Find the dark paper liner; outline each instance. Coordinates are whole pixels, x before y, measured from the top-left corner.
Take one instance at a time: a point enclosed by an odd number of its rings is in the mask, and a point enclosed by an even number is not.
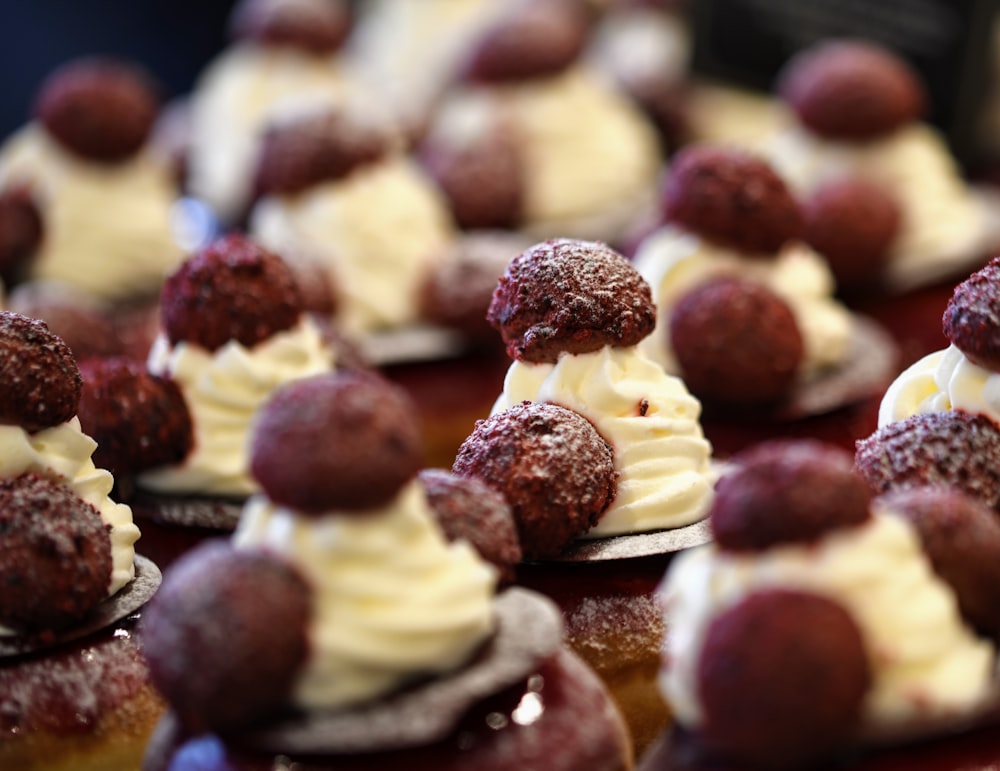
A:
[[[552,601],[534,592],[512,587],[499,595],[494,604],[497,627],[494,635],[475,659],[456,672],[427,681],[372,703],[344,710],[305,713],[269,724],[246,735],[231,737],[234,744],[264,752],[298,754],[340,754],[385,751],[425,745],[442,740],[452,733],[471,706],[526,678],[557,651],[562,643],[562,615]]]
[[[239,520],[245,500],[231,498],[200,496],[174,496],[138,490],[126,500],[137,517],[151,519],[160,523],[180,527],[194,527],[229,532],[234,530]]]
[[[559,556],[547,559],[546,562],[587,562],[626,559],[672,553],[707,543],[711,540],[711,531],[707,518],[692,524],[678,528],[649,532],[590,539],[579,539],[574,542]]]
[[[11,637],[0,637],[0,657],[15,656],[52,648],[84,637],[107,627],[137,611],[155,594],[162,580],[161,571],[155,563],[140,555],[135,555],[135,578],[113,596],[106,599],[88,613],[86,617],[75,625],[53,632]]]

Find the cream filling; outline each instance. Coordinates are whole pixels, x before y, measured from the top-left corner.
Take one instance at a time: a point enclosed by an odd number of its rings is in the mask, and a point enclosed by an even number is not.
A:
[[[153,374],[171,377],[180,387],[191,415],[194,433],[194,447],[182,463],[145,472],[138,477],[138,484],[147,489],[170,494],[198,494],[243,497],[259,491],[259,486],[249,473],[249,452],[253,420],[258,410],[276,388],[291,381],[329,371],[334,365],[333,352],[325,343],[317,326],[307,315],[294,328],[279,333],[250,349],[233,340],[214,352],[209,352],[197,345],[182,342],[172,347],[164,334],[158,336],[149,354],[148,368]]]
[[[74,417],[65,423],[33,433],[28,433],[18,426],[0,425],[0,477],[8,478],[31,472],[46,476],[69,486],[77,495],[96,509],[109,531],[112,560],[112,571],[107,595],[111,597],[134,578],[134,544],[140,536],[139,528],[134,524],[130,507],[126,504],[116,503],[109,497],[115,480],[109,471],[95,467],[91,457],[98,444],[82,431],[78,419]],[[0,635],[14,633],[0,626]]]
[[[870,523],[829,534],[818,543],[781,545],[761,553],[745,554],[727,553],[710,544],[677,556],[659,590],[670,632],[665,639],[660,686],[679,722],[696,728],[703,718],[696,680],[700,653],[707,628],[714,618],[756,590],[782,588],[815,592],[839,602],[852,614],[863,636],[873,674],[873,683],[862,708],[868,724],[900,727],[920,718],[961,715],[984,704],[993,691],[995,651],[991,643],[975,636],[961,619],[952,590],[934,574],[914,530],[903,517],[876,510]]]
[[[29,124],[6,142],[0,155],[0,186],[27,183],[37,198],[44,224],[44,236],[30,267],[32,278],[55,280],[79,287],[104,300],[115,301],[157,293],[166,275],[183,260],[183,251],[174,238],[172,212],[178,193],[167,162],[145,148],[129,159],[115,164],[88,161],[65,151],[36,124]]]
[[[929,354],[908,367],[890,384],[880,404],[878,420],[879,427],[923,413],[960,409],[973,414],[984,414],[1000,425],[1000,374],[974,364],[953,344],[948,348]]]
[[[716,475],[711,466],[711,444],[704,438],[699,421],[701,405],[679,379],[665,374],[661,367],[634,348],[604,348],[591,354],[562,354],[554,365],[515,361],[507,372],[502,393],[492,409],[494,414],[526,401],[555,403],[585,416],[613,449],[614,465],[620,476],[615,500],[585,537],[598,537],[678,527],[704,518],[710,505]]]
[[[765,285],[786,302],[793,313],[804,342],[804,359],[801,367],[802,377],[809,378],[843,363],[849,351],[852,325],[850,311],[834,297],[835,282],[825,261],[809,247],[799,242],[788,244],[770,259],[750,259],[733,250],[717,245],[672,225],[665,225],[645,239],[635,255],[634,265],[651,286],[658,314],[656,330],[640,344],[648,356],[661,363],[669,372],[678,373],[679,368],[669,343],[669,325],[672,309],[682,295],[696,286],[716,277],[734,276]]]
[[[412,324],[419,317],[419,296],[425,278],[446,255],[455,233],[451,215],[443,196],[412,160],[400,155],[356,170],[343,179],[327,181],[295,195],[268,197],[253,209],[250,230],[261,243],[290,260],[315,260],[328,269],[336,296],[342,300],[337,315],[344,328],[355,335]]]
[[[248,501],[233,539],[236,548],[263,549],[284,558],[306,578],[313,591],[313,618],[309,631],[310,655],[294,689],[293,700],[305,709],[329,709],[371,700],[424,676],[452,671],[467,662],[494,629],[492,602],[496,581],[496,569],[481,560],[466,540],[448,543],[436,523],[422,486],[413,481],[381,510],[359,513],[330,513],[320,516],[303,516],[256,495]]]
[[[242,43],[231,46],[210,63],[197,82],[191,96],[191,129],[188,165],[188,183],[192,193],[209,204],[223,221],[231,224],[239,218],[249,204],[263,133],[270,121],[304,105],[339,103],[348,92],[348,78],[336,55],[314,55],[292,47],[264,46]]]

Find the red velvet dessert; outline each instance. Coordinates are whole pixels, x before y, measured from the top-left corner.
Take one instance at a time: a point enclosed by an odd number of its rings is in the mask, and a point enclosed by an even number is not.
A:
[[[678,374],[704,405],[706,431],[721,458],[757,440],[780,436],[811,435],[823,418],[841,429],[857,428],[842,444],[849,445],[872,426],[855,424],[872,416],[874,404],[897,371],[897,351],[891,336],[872,320],[852,312],[835,297],[836,281],[825,260],[803,240],[808,218],[788,185],[764,158],[729,146],[691,145],[678,152],[664,178],[659,225],[639,241],[633,262],[651,285],[658,311],[656,331],[644,341],[647,353],[669,371]]]
[[[177,231],[178,212],[173,208],[180,195],[170,165],[149,139],[159,111],[159,91],[151,76],[135,63],[103,56],[70,60],[52,72],[39,87],[31,121],[5,140],[0,152],[0,273],[8,288],[37,281],[65,286],[84,308],[99,307],[123,325],[138,325],[138,314],[151,312],[164,276],[184,258]],[[70,331],[60,323],[65,305],[50,306],[44,303],[21,309],[48,320],[50,311],[58,331]],[[97,345],[116,345],[114,353],[131,354],[130,343],[117,332],[98,337]]]
[[[700,521],[710,502],[715,473],[710,462],[711,448],[700,432],[698,402],[679,381],[642,354],[637,344],[651,331],[655,315],[648,285],[625,258],[604,244],[558,239],[533,245],[512,260],[498,285],[488,314],[514,360],[491,416],[479,422],[460,448],[452,468],[460,476],[480,479],[505,496],[513,511],[525,560],[517,569],[517,582],[550,595],[562,608],[572,646],[606,681],[627,719],[637,748],[643,748],[667,722],[666,708],[653,685],[663,629],[651,593],[674,552],[708,537]]]
[[[133,636],[141,609],[159,585],[160,571],[154,563],[135,555],[133,544],[139,536],[128,507],[110,500],[113,476],[92,461],[95,442],[81,431],[76,415],[81,388],[80,374],[67,346],[41,322],[3,310],[0,314],[0,437],[0,615],[0,767],[15,769],[138,769],[143,748],[163,707],[148,679],[148,671]]]
[[[244,236],[236,234],[221,238],[190,256],[165,282],[161,297],[161,327],[145,365],[118,359],[94,360],[84,367],[84,397],[81,404],[81,421],[97,440],[118,481],[118,489],[155,536],[145,543],[146,553],[165,568],[180,552],[202,538],[232,531],[244,499],[259,488],[248,471],[246,441],[256,409],[276,386],[295,378],[356,364],[344,340],[334,335],[330,326],[305,313],[299,287],[286,263]]]
[[[303,769],[420,767],[508,769],[629,769],[632,750],[620,716],[597,677],[563,645],[559,612],[544,598],[518,588],[494,595],[498,570],[478,555],[470,541],[487,542],[496,527],[512,536],[498,561],[507,566],[518,555],[506,503],[490,490],[440,472],[421,476],[420,436],[408,398],[395,386],[372,374],[330,373],[290,383],[276,391],[263,409],[253,437],[252,467],[264,491],[249,500],[230,543],[204,544],[173,565],[141,628],[144,649],[155,682],[171,708],[147,750],[146,771],[190,768],[263,769],[282,761]],[[476,511],[472,520],[457,520],[457,512]],[[485,503],[467,506],[482,491]]]
[[[640,764],[645,769],[979,768],[986,757],[996,762],[1000,746],[980,729],[1000,721],[1000,689],[996,674],[996,557],[1000,542],[1000,521],[979,499],[945,486],[918,486],[875,497],[845,450],[813,441],[764,443],[734,458],[732,470],[720,479],[710,518],[715,543],[689,551],[674,561],[659,591],[667,629],[660,686],[675,712],[676,726]],[[927,765],[912,760],[927,748]]]

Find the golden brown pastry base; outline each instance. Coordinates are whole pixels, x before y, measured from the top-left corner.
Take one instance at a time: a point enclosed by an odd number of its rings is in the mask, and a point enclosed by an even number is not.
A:
[[[147,687],[99,721],[91,732],[84,734],[45,732],[32,732],[23,736],[6,735],[0,739],[0,768],[21,771],[140,771],[147,740],[164,710],[164,705],[152,687]]]

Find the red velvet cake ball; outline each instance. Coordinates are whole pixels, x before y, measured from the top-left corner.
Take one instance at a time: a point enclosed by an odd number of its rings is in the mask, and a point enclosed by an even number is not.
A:
[[[514,3],[479,39],[470,54],[464,68],[464,76],[474,82],[499,83],[551,76],[561,71],[578,59],[587,42],[588,22],[580,5],[572,0],[533,0],[529,2]]]
[[[421,439],[413,418],[413,407],[405,392],[373,373],[348,372],[314,376],[291,382],[276,390],[257,416],[250,458],[251,471],[272,501],[318,515],[331,510],[361,512],[389,502],[420,469],[423,458]]]
[[[151,678],[186,728],[195,732],[234,728],[282,710],[308,652],[306,627],[310,612],[309,586],[291,567],[263,552],[236,550],[227,544],[208,542],[191,551],[173,565],[160,589],[147,608],[142,621],[143,651],[149,662]],[[198,677],[187,676],[196,669],[201,673]],[[225,635],[226,643],[221,645],[218,636]]]
[[[1000,308],[1000,258],[994,258],[984,267],[956,286],[945,310],[943,318],[943,331],[946,337],[974,363],[990,371],[1000,371],[1000,324],[997,319]]]
[[[890,255],[890,249],[900,230],[902,216],[900,204],[889,190],[868,180],[848,177],[830,181],[815,188],[806,199],[803,205],[805,224],[804,239],[817,251],[825,257],[836,280],[838,288],[855,288],[875,284],[880,277]]]
[[[697,687],[704,706],[704,724],[699,736],[708,747],[732,758],[747,761],[755,768],[809,768],[851,736],[861,717],[863,700],[872,681],[868,653],[859,628],[843,605],[818,594],[775,589],[756,591],[713,619],[706,633],[697,669]]]
[[[62,66],[49,76],[39,91],[35,105],[35,113],[48,132],[73,152],[89,159],[107,162],[116,162],[131,156],[146,142],[159,109],[158,98],[149,76],[132,65],[112,59],[94,58],[77,60]]]
[[[20,425],[28,431],[33,432],[61,424],[76,415],[82,387],[80,372],[71,351],[62,339],[51,333],[44,322],[7,311],[0,311],[0,371],[3,375],[3,387],[0,391],[0,424]]]
[[[190,414],[179,388],[171,379],[150,374],[142,362],[118,357],[87,361],[80,367],[84,383],[78,413],[82,428],[99,444],[94,454],[95,464],[125,478],[143,470],[170,463],[181,462],[193,445],[193,432]]]
[[[788,62],[780,75],[777,90],[806,126],[824,137],[849,141],[863,140],[887,134],[920,117],[924,111],[926,99],[921,80],[906,62],[888,49],[868,41],[843,39],[828,41],[799,53]]]
[[[815,541],[832,529],[864,523],[869,517],[869,506],[872,495],[864,479],[854,471],[850,454],[834,446],[811,440],[789,440],[765,442],[732,457],[733,468],[720,478],[709,517],[716,542],[720,548],[738,552],[759,551],[779,544]]]
[[[346,111],[327,110],[314,112],[272,124],[264,134],[256,172],[255,191],[260,196],[276,194],[294,194],[327,180],[344,178],[355,168],[380,161],[389,152],[391,139],[386,130],[370,121],[363,121]]]
[[[803,231],[803,218],[800,206],[784,182],[766,161],[744,151],[732,148],[707,145],[693,145],[679,151],[672,161],[664,184],[661,203],[664,221],[676,223],[709,239],[730,245],[750,256],[770,257],[787,241],[800,237]]]
[[[184,341],[193,342],[210,351],[214,351],[234,339],[247,347],[252,347],[277,332],[291,328],[298,322],[302,311],[302,298],[291,270],[279,257],[267,251],[245,236],[234,234],[219,239],[192,256],[166,279],[161,294],[162,326],[172,344]]]
[[[670,344],[680,366],[680,375],[691,392],[705,402],[727,405],[745,405],[777,402],[788,394],[797,379],[804,353],[802,337],[794,314],[786,302],[764,285],[735,278],[724,277],[698,285],[680,298],[670,312]]]
[[[286,2],[282,0],[242,0],[234,8],[229,20],[231,35],[236,39],[253,41],[263,45],[295,47],[319,54],[332,52],[338,49],[349,33],[352,21],[349,5],[341,0],[315,0],[311,2]]]
[[[495,566],[500,572],[500,581],[505,584],[512,583],[515,576],[515,567],[523,557],[517,529],[510,507],[502,494],[475,477],[463,477],[441,469],[423,469],[418,476],[425,489],[430,504],[448,540],[466,539],[478,551],[481,557]]]
[[[476,428],[459,450],[453,468],[455,474],[478,478],[503,494],[512,508],[520,536],[521,547],[528,560],[558,555],[568,544],[596,524],[617,493],[617,478],[611,449],[587,420],[578,414],[553,404],[526,402],[477,423]]]
[[[536,245],[512,259],[496,288],[487,318],[500,331],[511,358],[534,362],[555,362],[561,352],[584,353],[598,350],[607,345],[627,347],[636,344],[651,332],[655,323],[655,311],[649,286],[623,257],[605,244],[556,238]]]
[[[1000,428],[987,416],[955,410],[914,415],[904,420],[887,424],[868,437],[856,443],[855,466],[877,495],[892,490],[931,486],[954,487],[979,499],[996,511],[1000,511]]]
[[[42,239],[44,232],[44,227],[40,210],[30,190],[22,186],[13,186],[0,190],[0,279],[10,285],[16,283],[24,272],[25,264],[31,259]]]
[[[0,624],[22,631],[35,631],[61,628],[79,620],[106,596],[111,579],[112,560],[111,546],[106,527],[97,511],[68,487],[38,474],[30,473],[0,481]]]

